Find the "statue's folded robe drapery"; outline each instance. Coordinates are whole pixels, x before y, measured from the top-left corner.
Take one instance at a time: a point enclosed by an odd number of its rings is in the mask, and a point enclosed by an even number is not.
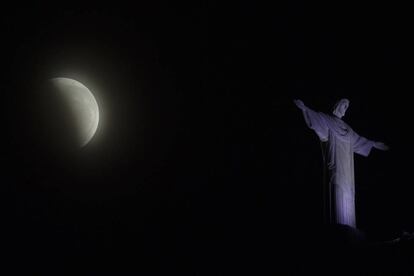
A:
[[[330,208],[332,213],[331,222],[341,224],[348,225],[356,228],[355,207],[354,161],[354,152],[364,156],[368,156],[374,144],[374,142],[358,135],[343,121],[339,118],[332,116],[306,108],[303,112],[308,127],[314,130],[321,141],[328,143],[328,148],[326,156],[326,161],[329,174],[329,183],[331,190],[331,204]]]

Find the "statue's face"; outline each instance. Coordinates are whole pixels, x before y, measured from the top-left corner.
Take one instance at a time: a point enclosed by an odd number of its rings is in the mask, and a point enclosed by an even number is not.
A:
[[[345,114],[349,106],[349,100],[345,99],[341,99],[337,104],[333,112],[334,115],[339,118],[342,118]]]

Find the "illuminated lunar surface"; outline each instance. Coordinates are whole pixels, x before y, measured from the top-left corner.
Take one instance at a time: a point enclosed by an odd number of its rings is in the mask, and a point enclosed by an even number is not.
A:
[[[66,106],[68,106],[79,132],[78,139],[78,145],[82,147],[88,144],[96,132],[99,122],[99,111],[97,103],[94,96],[88,88],[81,83],[75,80],[67,78],[58,77],[50,79],[51,84],[64,100]]]

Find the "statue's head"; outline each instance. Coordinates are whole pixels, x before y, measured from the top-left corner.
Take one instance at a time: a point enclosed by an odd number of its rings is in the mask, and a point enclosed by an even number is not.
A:
[[[333,111],[333,113],[336,117],[341,118],[345,115],[347,109],[348,109],[350,102],[349,100],[344,98],[344,99],[339,100],[335,105]]]

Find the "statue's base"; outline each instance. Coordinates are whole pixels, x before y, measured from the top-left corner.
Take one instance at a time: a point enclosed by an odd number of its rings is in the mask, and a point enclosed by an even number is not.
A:
[[[366,242],[366,237],[364,232],[353,227],[346,225],[338,224],[334,224],[326,227],[325,232],[325,236],[327,241],[333,245],[361,245]]]

